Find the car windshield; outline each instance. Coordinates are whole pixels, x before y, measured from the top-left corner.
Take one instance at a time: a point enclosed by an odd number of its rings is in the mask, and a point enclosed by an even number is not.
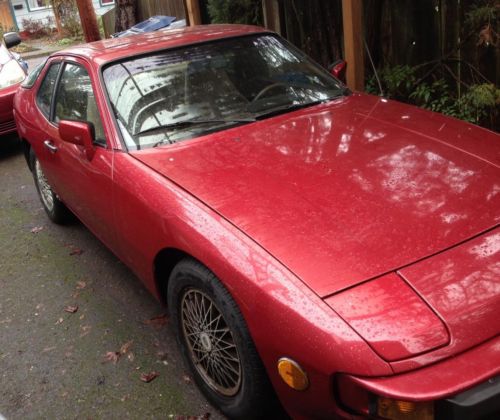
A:
[[[241,124],[247,124],[260,119],[330,100],[345,93],[345,87],[319,66],[275,36],[266,34],[227,39],[160,52],[111,64],[103,70],[104,80],[115,116],[128,148],[134,150],[166,144],[170,144]]]

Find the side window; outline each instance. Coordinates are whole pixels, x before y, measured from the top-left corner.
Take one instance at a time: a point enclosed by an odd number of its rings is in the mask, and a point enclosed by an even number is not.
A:
[[[46,61],[47,63],[47,59],[46,59],[41,63],[33,70],[32,70],[21,85],[23,88],[27,88],[28,89],[32,87],[36,81],[42,70],[45,66]]]
[[[60,66],[60,63],[56,63],[51,65],[44,78],[37,93],[36,101],[42,113],[49,119],[50,114],[53,92]]]
[[[61,77],[56,95],[55,114],[54,119],[56,123],[62,120],[71,120],[86,121],[92,123],[95,130],[96,144],[103,145],[106,143],[101,120],[91,83],[90,77],[86,69],[79,65],[66,63]]]

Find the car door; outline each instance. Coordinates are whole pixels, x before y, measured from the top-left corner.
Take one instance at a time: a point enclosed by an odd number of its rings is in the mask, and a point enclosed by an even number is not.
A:
[[[45,149],[44,159],[40,161],[49,181],[62,200],[78,217],[83,223],[112,249],[116,244],[113,223],[113,187],[112,183],[113,151],[107,138],[95,96],[95,88],[97,84],[93,82],[86,61],[75,59],[69,59],[62,62],[50,110],[49,122],[46,132],[46,139],[42,142]],[[90,160],[87,156],[83,147],[63,141],[60,136],[58,127],[60,120],[86,121],[93,125],[95,133],[95,152]]]

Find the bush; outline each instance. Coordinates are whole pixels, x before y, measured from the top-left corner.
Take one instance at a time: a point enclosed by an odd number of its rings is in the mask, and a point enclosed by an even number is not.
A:
[[[49,25],[42,20],[35,19],[29,18],[24,18],[22,21],[23,30],[28,33],[30,37],[35,38],[40,38],[49,35],[50,33]]]
[[[438,112],[476,124],[487,126],[493,126],[493,121],[498,117],[500,106],[500,89],[491,83],[472,84],[464,87],[459,97],[456,92],[448,83],[445,78],[430,75],[425,81],[416,79],[420,69],[418,67],[398,66],[386,67],[378,72],[385,98],[386,97],[408,102],[429,110]],[[367,80],[366,91],[373,94],[380,94],[375,75]]]
[[[253,24],[258,25],[262,24],[262,5],[261,0],[208,0],[207,7],[212,23],[225,23],[248,24]]]

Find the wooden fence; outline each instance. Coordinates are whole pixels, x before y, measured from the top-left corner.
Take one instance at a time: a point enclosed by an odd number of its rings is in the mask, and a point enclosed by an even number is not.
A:
[[[159,15],[163,15],[174,16],[178,19],[186,19],[185,0],[141,0],[138,4],[138,12],[137,14],[138,22],[145,20],[152,16]],[[115,24],[115,11],[114,7],[102,16],[103,27],[106,38],[108,38],[116,31],[114,30]]]

